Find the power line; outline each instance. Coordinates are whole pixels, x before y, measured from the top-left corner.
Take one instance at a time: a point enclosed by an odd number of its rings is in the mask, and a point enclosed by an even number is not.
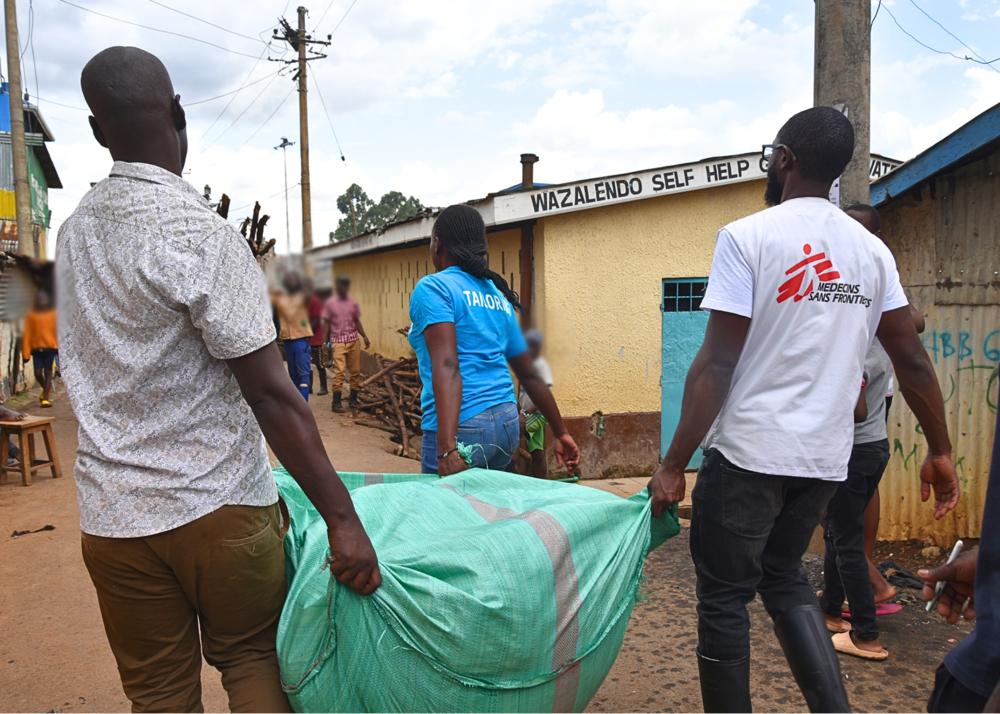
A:
[[[315,72],[309,76],[311,78],[319,96],[323,110],[334,138],[341,160],[346,161],[336,132],[329,113],[318,81],[315,76]]]
[[[247,144],[259,133],[262,128],[270,122],[270,121],[285,103],[294,91],[295,89],[294,84],[292,87],[281,101],[268,116],[240,146],[239,148],[243,148]]]
[[[870,30],[873,26],[875,21],[876,20],[882,6],[882,0],[878,0],[878,2],[875,13],[873,15],[872,19],[870,23]]]
[[[356,4],[357,4],[358,0],[353,0],[351,4],[343,15],[334,27],[329,34],[332,36],[346,19],[349,14]]]
[[[33,0],[29,0],[29,32],[28,43],[30,48],[32,67],[35,83],[35,90],[36,102],[39,92],[39,87],[38,72],[33,39],[34,21],[33,4]]]
[[[147,30],[177,37],[193,41],[219,49],[228,53],[250,58],[255,58],[254,55],[231,49],[206,40],[181,33],[150,26],[113,16],[75,3],[70,0],[60,0],[58,1],[88,13],[89,13],[114,21]]]
[[[227,112],[229,108],[235,100],[236,96],[241,90],[247,86],[247,82],[261,60],[270,47],[270,42],[267,42],[263,50],[247,74],[238,90],[234,92],[231,98],[219,113],[213,120],[209,127],[202,134],[201,139],[203,140],[214,127],[221,117]]]
[[[901,25],[888,5],[884,5],[887,12],[892,19],[897,28],[919,45],[937,54],[950,56],[956,59],[964,61],[968,61],[989,66],[996,71],[997,67],[993,67],[993,63],[1000,61],[1000,57],[990,61],[985,61],[967,56],[962,56],[950,51],[940,50],[925,43],[908,31]]]
[[[239,89],[230,91],[222,94],[190,102],[182,102],[184,107],[189,107],[213,101],[229,96],[234,95],[242,89],[276,77],[283,71],[279,70],[271,74],[266,75],[248,83]],[[36,99],[58,106],[79,111],[89,112],[89,108],[63,103],[36,95]]]
[[[88,108],[62,103],[47,98],[43,98],[35,94],[35,99],[41,101],[45,101],[46,103],[62,107],[79,111],[89,112],[90,110]]]
[[[253,37],[230,29],[173,7],[165,3],[158,0],[147,0],[158,6],[181,15],[215,28],[232,35],[246,39],[255,42],[264,42],[260,37]]]
[[[236,89],[211,97],[195,101],[182,103],[184,107],[189,107],[217,100],[229,96],[233,96],[246,88],[260,83],[268,79],[272,79],[283,70],[279,70],[270,74],[258,78],[250,82],[247,82]]]
[[[995,67],[974,49],[957,36],[936,19],[929,14],[919,5],[913,0],[909,2],[919,11],[941,29],[968,50],[979,60],[1000,74],[1000,70]],[[964,59],[973,59],[968,57]]]
[[[216,138],[209,142],[205,147],[206,149],[218,142],[229,130],[233,128],[246,113],[252,108],[268,89],[275,79],[281,72],[280,70],[269,77],[269,81],[264,86],[234,119],[218,134]]]
[[[301,184],[297,183],[288,186],[287,190],[282,190],[258,200],[253,203],[248,203],[235,208],[230,208],[230,213],[240,211],[250,207],[256,203],[261,203],[270,199],[286,193],[299,186]],[[230,222],[242,222],[245,218],[229,218]]]
[[[316,23],[312,32],[315,33],[319,26],[322,23],[335,1],[336,0],[331,0],[329,2],[320,16],[319,20]]]

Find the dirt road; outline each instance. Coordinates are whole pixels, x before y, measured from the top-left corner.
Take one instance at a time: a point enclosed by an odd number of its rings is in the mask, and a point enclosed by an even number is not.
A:
[[[57,418],[56,433],[66,477],[58,481],[40,475],[31,488],[23,488],[10,477],[0,492],[0,711],[129,711],[129,704],[121,689],[113,659],[107,646],[94,593],[80,556],[78,522],[72,466],[76,445],[75,424],[63,394],[49,413]],[[642,600],[636,608],[621,655],[589,709],[596,711],[698,711],[701,705],[694,652],[696,643],[694,577],[687,550],[687,530],[650,556]],[[883,620],[884,640],[893,657],[883,664],[841,660],[853,706],[860,711],[923,711],[936,666],[945,652],[968,631],[967,627],[951,628],[925,615],[919,605],[908,603],[901,614]],[[313,404],[324,441],[338,469],[377,472],[414,472],[417,463],[392,456],[386,434],[353,425],[349,418],[331,415],[324,400]],[[758,711],[801,710],[805,706],[788,672],[764,611],[757,602],[752,606],[754,706]],[[204,669],[204,703],[207,711],[226,711],[226,699],[215,670]],[[33,530],[51,523],[56,529],[11,539],[13,530]],[[819,572],[815,562],[809,566],[813,574]]]

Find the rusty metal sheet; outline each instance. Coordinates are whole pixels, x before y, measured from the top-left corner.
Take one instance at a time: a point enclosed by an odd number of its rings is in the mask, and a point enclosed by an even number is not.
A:
[[[946,415],[953,444],[957,469],[963,492],[959,508],[938,522],[934,520],[931,504],[920,502],[919,468],[927,452],[925,440],[913,415],[898,392],[890,413],[889,438],[892,455],[880,488],[881,504],[880,537],[890,539],[933,537],[938,543],[949,544],[955,537],[977,537],[980,533],[993,438],[994,421],[997,415],[998,377],[997,365],[1000,360],[1000,305],[934,305],[936,287],[926,286],[909,289],[911,301],[924,312],[928,325],[921,338],[934,364],[945,400]]]

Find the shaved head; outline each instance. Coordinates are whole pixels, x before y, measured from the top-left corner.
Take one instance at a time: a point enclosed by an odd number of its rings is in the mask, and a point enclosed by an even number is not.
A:
[[[158,58],[150,53],[136,47],[114,46],[101,51],[86,64],[81,75],[81,89],[92,113],[91,124],[98,141],[110,150],[115,160],[151,162],[180,174],[186,154],[187,146],[184,114],[166,68]]]

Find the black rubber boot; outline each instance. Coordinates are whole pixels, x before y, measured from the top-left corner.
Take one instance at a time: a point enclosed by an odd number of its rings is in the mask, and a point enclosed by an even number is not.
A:
[[[790,610],[774,623],[774,629],[796,681],[811,712],[850,712],[850,707],[844,686],[838,659],[825,624],[822,613],[817,605],[801,605]]]
[[[352,388],[352,390],[349,396],[349,408],[353,409],[357,408],[359,403],[358,398],[358,394]]]
[[[342,394],[338,392],[333,395],[332,403],[331,407],[331,411],[336,412],[343,412],[342,398]]]
[[[738,660],[726,661],[714,660],[698,654],[699,675],[704,711],[725,713],[734,712],[751,712],[750,683],[750,662],[748,656]]]

